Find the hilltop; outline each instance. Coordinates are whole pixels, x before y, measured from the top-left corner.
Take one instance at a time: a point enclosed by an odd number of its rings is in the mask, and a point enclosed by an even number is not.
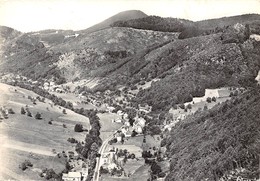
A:
[[[107,28],[113,23],[119,21],[126,21],[128,20],[142,18],[148,16],[145,13],[139,10],[127,10],[129,11],[124,11],[117,14],[95,25],[84,30],[78,31],[80,32],[89,33],[93,32]]]

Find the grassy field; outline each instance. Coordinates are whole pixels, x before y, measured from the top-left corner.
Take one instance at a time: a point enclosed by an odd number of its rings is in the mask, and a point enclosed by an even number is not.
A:
[[[156,135],[152,137],[151,135],[146,135],[146,144],[145,144],[148,148],[156,146],[154,147],[156,147],[160,146],[160,142],[161,140],[159,136],[160,135]],[[126,139],[124,144],[130,145],[134,145],[138,147],[142,147],[143,145],[143,136],[137,136],[133,137],[130,137]]]
[[[112,119],[116,119],[121,117],[114,113],[99,113],[97,114],[100,119],[101,128],[100,132],[100,136],[102,140],[106,139],[107,137],[113,133],[115,133],[113,132],[118,129],[123,125],[120,123],[112,123]]]
[[[9,178],[28,180],[28,179],[37,180],[41,179],[38,175],[40,170],[46,168],[54,168],[56,172],[60,172],[64,167],[64,160],[56,158],[53,149],[57,152],[68,151],[74,151],[75,146],[67,141],[70,136],[80,141],[84,141],[86,132],[78,133],[74,132],[74,128],[75,124],[79,123],[83,125],[83,127],[89,129],[89,122],[88,118],[66,109],[67,114],[62,113],[63,108],[56,106],[49,100],[45,99],[45,102],[36,101],[36,105],[31,102],[27,97],[30,96],[35,98],[37,95],[30,91],[16,87],[9,86],[4,84],[0,84],[0,89],[1,93],[0,98],[0,106],[4,106],[7,108],[12,108],[16,114],[9,114],[9,118],[1,120],[0,125],[0,152],[1,156],[0,160],[1,164],[0,177]],[[26,159],[28,159],[33,163],[33,167],[23,171],[19,169],[19,164]],[[33,116],[29,117],[20,113],[21,107],[26,107],[26,104]],[[41,113],[43,119],[35,119],[34,117],[37,112]],[[52,120],[52,125],[47,123]],[[66,128],[62,127],[65,123]]]

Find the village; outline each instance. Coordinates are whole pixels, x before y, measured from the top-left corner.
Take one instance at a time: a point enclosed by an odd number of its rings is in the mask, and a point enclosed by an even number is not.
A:
[[[107,90],[103,93],[97,92],[94,94],[79,86],[74,86],[74,90],[70,86],[58,85],[51,81],[46,80],[42,82],[34,81],[25,77],[16,75],[3,75],[1,81],[7,83],[14,83],[19,82],[29,86],[37,86],[44,90],[64,99],[76,108],[84,108],[97,110],[99,115],[102,127],[101,132],[101,136],[103,143],[99,151],[99,156],[96,158],[97,162],[94,178],[104,180],[116,177],[130,177],[135,175],[139,168],[143,167],[147,161],[158,159],[163,161],[163,165],[167,163],[165,152],[165,147],[161,147],[162,132],[170,131],[173,126],[178,122],[195,113],[204,109],[210,109],[216,105],[226,101],[243,92],[243,89],[232,88],[206,89],[204,97],[194,97],[192,101],[174,107],[169,110],[168,117],[163,119],[161,125],[155,126],[160,130],[153,134],[151,129],[147,131],[147,119],[154,119],[151,115],[152,107],[147,104],[140,104],[134,105],[129,101],[129,97],[134,97],[137,92],[122,88],[116,91]],[[68,162],[68,173],[62,173],[62,180],[67,181],[78,180],[76,181],[86,180],[88,176],[88,164],[89,160],[83,159],[79,156],[77,152],[73,151],[53,152],[59,157],[64,157]],[[6,119],[10,113],[11,115],[14,110],[2,106],[0,114],[0,119]]]

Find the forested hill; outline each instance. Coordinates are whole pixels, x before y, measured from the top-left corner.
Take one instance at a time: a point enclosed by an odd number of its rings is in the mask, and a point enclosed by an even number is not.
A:
[[[179,38],[183,39],[197,36],[206,35],[222,32],[230,26],[237,24],[235,23],[246,24],[252,21],[260,20],[260,15],[256,14],[247,14],[243,15],[226,17],[216,19],[212,19],[200,21],[195,22],[183,19],[171,18],[164,18],[156,16],[148,16],[143,18],[135,19],[124,21],[118,21],[110,25],[113,27],[129,27],[139,29],[152,30],[156,31],[171,32],[181,32]]]
[[[219,180],[222,176],[232,175],[230,171],[234,171],[233,175],[238,175],[245,179],[252,180],[259,178],[260,134],[260,116],[259,112],[260,108],[260,90],[259,87],[214,108],[214,109],[204,112],[198,113],[182,122],[179,122],[172,130],[167,140],[167,146],[169,155],[169,159],[171,159],[170,173],[167,177],[166,181],[176,181]]]

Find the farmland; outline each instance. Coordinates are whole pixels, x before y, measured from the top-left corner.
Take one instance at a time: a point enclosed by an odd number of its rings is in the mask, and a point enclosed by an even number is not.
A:
[[[62,152],[63,150],[68,151],[74,151],[74,145],[67,141],[68,138],[72,137],[80,141],[84,141],[86,133],[74,133],[74,127],[77,123],[82,124],[84,128],[89,129],[89,122],[88,118],[77,114],[69,110],[66,110],[66,114],[63,113],[63,108],[54,105],[51,101],[46,99],[42,102],[38,101],[34,104],[30,99],[29,101],[28,96],[35,97],[39,96],[30,91],[16,87],[3,84],[0,84],[1,94],[0,101],[1,99],[1,106],[12,109],[16,114],[9,114],[8,119],[2,119],[0,125],[1,159],[1,163],[7,163],[2,165],[0,171],[4,178],[11,178],[18,179],[21,177],[26,179],[40,180],[39,173],[43,168],[53,168],[57,172],[61,172],[65,166],[65,160],[57,158],[56,153]],[[29,160],[33,165],[33,167],[24,171],[19,169],[19,164],[25,160]],[[20,114],[21,107],[28,108],[32,115],[32,117]],[[35,119],[34,117],[38,111],[41,115],[42,119]],[[20,177],[16,178],[17,177],[11,173],[17,173]]]

